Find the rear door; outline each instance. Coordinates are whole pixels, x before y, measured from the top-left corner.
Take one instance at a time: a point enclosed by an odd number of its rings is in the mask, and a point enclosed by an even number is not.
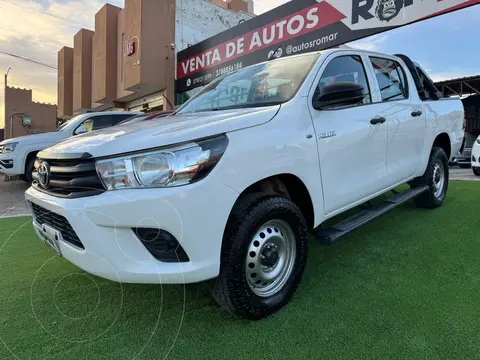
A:
[[[309,97],[310,108],[317,138],[318,147],[324,196],[324,209],[326,215],[338,212],[358,202],[383,190],[389,184],[385,184],[386,172],[386,162],[387,128],[385,123],[371,121],[381,113],[382,105],[373,103],[370,85],[372,80],[371,73],[366,71],[365,61],[369,59],[353,51],[347,51],[332,54],[323,64],[315,81],[315,88],[311,90]],[[317,110],[313,109],[312,104],[313,92],[318,91],[331,82],[346,82],[356,82],[363,85],[365,97],[363,101],[348,107],[331,107],[327,109]]]
[[[375,91],[374,100],[379,110],[379,114],[387,120],[387,172],[388,182],[394,184],[399,183],[415,175],[421,167],[426,131],[426,121],[422,102],[418,96],[413,80],[407,70],[392,56],[369,56],[369,67],[373,74]]]

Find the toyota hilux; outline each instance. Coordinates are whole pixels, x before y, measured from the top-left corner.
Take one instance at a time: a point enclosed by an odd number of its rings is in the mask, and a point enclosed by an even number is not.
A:
[[[34,214],[33,226],[39,237],[58,254],[88,272],[117,282],[153,284],[179,284],[209,281],[214,299],[230,312],[249,319],[260,319],[277,311],[289,302],[301,280],[307,260],[309,233],[321,242],[333,242],[405,201],[413,200],[417,207],[432,209],[441,205],[447,195],[449,175],[448,161],[459,149],[464,136],[463,127],[464,111],[460,99],[444,99],[420,66],[402,54],[395,56],[360,50],[335,49],[277,59],[248,67],[214,80],[169,117],[112,128],[69,139],[38,153],[36,180],[25,194]],[[323,226],[326,220],[358,206],[361,210],[329,227]],[[394,194],[375,207],[368,201],[390,191]],[[403,192],[396,191],[404,183]]]

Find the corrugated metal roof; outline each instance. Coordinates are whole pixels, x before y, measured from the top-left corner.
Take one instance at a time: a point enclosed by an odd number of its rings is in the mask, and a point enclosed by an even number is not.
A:
[[[435,82],[435,84],[444,84],[452,82],[471,81],[475,81],[480,80],[480,75],[473,75],[475,76],[471,76],[460,78],[451,79],[447,80],[443,80]]]
[[[438,81],[434,83],[437,89],[443,92],[444,96],[459,95],[475,94],[480,94],[480,75],[474,75],[474,76]]]

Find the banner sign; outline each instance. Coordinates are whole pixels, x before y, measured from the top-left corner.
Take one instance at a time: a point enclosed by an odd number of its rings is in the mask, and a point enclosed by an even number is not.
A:
[[[281,6],[262,14],[177,53],[177,92],[183,92],[207,84],[218,77],[247,66],[265,61],[272,57],[276,58],[330,48],[398,27],[480,3],[480,0],[310,0],[293,0]]]

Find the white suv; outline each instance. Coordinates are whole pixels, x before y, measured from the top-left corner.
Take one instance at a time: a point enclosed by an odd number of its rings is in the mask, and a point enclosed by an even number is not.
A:
[[[463,107],[460,99],[441,99],[428,78],[406,57],[343,49],[288,57],[248,67],[214,81],[191,99],[173,115],[160,119],[111,128],[65,141],[38,154],[36,181],[25,194],[34,214],[34,227],[40,238],[57,253],[88,272],[118,282],[180,284],[211,280],[213,296],[226,309],[245,318],[258,319],[277,311],[289,301],[301,280],[307,259],[309,231],[313,231],[321,242],[331,242],[409,199],[413,199],[418,207],[435,208],[442,204],[448,190],[448,160],[460,147],[463,137]],[[327,230],[321,226],[324,221],[405,183],[412,187],[375,208],[369,208]]]
[[[37,153],[44,149],[70,137],[88,132],[113,126],[126,119],[135,115],[142,114],[141,112],[122,112],[92,112],[76,116],[66,122],[54,132],[35,134],[5,140],[0,143],[0,173],[10,176],[14,176],[23,175],[28,182],[32,182],[32,174]]]

